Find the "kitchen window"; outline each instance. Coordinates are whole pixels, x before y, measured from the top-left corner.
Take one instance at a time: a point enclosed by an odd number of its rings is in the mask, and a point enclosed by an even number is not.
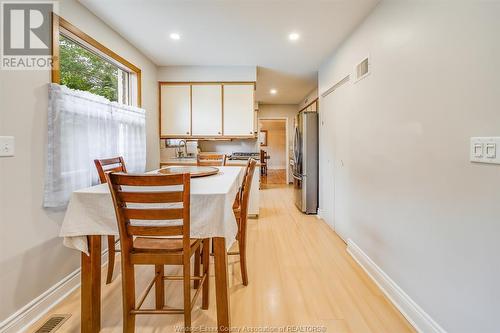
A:
[[[102,96],[111,101],[133,106],[141,106],[141,70],[112,51],[62,18],[54,14],[53,19],[53,35],[55,39],[53,43],[53,59],[52,82],[67,86],[72,89],[85,91]]]
[[[59,39],[60,65],[60,84],[76,90],[87,91],[104,97],[111,101],[128,105],[132,104],[129,92],[130,82],[129,72],[123,69],[71,37],[64,34],[60,34]]]
[[[77,28],[57,15],[53,15],[53,58],[52,81],[48,88],[49,97],[48,110],[48,134],[47,161],[44,192],[44,207],[65,207],[73,191],[91,186],[100,182],[93,160],[121,156],[123,156],[129,172],[143,173],[146,166],[146,139],[145,110],[141,108],[141,70],[136,67]]]

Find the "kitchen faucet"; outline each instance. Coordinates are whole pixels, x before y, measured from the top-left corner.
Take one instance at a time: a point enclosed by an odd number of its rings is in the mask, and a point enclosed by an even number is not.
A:
[[[178,152],[177,150],[178,157],[187,157],[187,144],[186,140],[183,139],[179,141],[178,146]],[[184,149],[184,151],[182,151],[182,146]]]

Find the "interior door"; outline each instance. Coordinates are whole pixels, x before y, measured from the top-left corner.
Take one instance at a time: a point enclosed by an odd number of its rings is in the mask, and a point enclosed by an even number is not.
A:
[[[339,236],[345,240],[348,238],[350,201],[349,180],[350,148],[350,124],[346,113],[349,108],[349,84],[344,84],[322,99],[320,111],[321,115],[320,125],[322,129],[321,134],[322,150],[322,165],[320,186],[322,186],[321,192],[323,208],[326,222],[331,225]]]
[[[222,135],[222,85],[207,85],[192,85],[192,135],[202,135],[217,136]]]
[[[322,218],[333,228],[335,228],[334,217],[334,202],[335,198],[334,187],[334,148],[333,150],[334,140],[333,130],[334,124],[334,99],[331,93],[321,100],[320,119],[319,118],[320,132],[319,130],[320,156],[319,195],[320,197],[319,206]]]

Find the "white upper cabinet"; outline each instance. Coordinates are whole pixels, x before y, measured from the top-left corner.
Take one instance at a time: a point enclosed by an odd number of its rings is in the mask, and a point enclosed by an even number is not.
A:
[[[199,136],[205,135],[210,136],[215,136],[222,135],[222,85],[206,84],[208,85],[192,85],[192,135]]]
[[[199,138],[223,136],[228,137],[250,137],[255,135],[254,88],[254,83],[193,83],[180,84],[160,83],[160,135],[165,138],[174,138],[195,136]]]
[[[254,84],[225,84],[223,87],[223,132],[224,136],[254,136]]]
[[[161,127],[160,136],[180,136],[191,135],[191,85],[161,85],[161,120],[160,129]]]

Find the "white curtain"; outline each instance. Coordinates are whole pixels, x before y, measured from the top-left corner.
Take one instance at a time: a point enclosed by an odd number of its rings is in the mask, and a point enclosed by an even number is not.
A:
[[[98,176],[93,160],[123,155],[128,172],[144,172],[146,160],[146,142],[145,113],[144,109],[119,104],[88,92],[73,90],[57,84],[49,84],[48,132],[48,145],[47,164],[45,182],[44,207],[58,207],[66,205],[73,191],[91,186],[98,183]]]

